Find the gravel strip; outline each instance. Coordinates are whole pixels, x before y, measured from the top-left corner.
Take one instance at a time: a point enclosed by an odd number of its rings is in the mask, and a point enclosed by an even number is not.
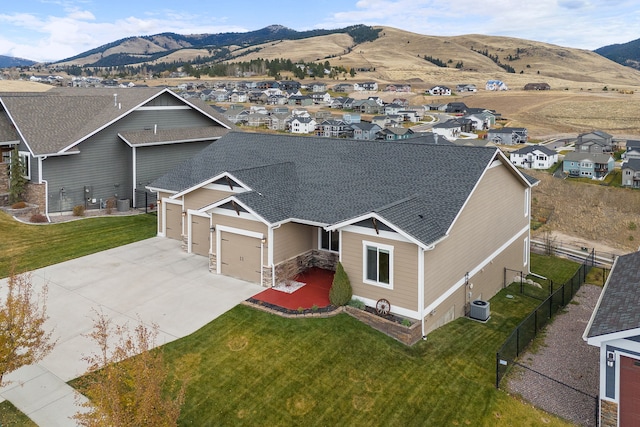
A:
[[[580,289],[574,298],[553,320],[534,344],[535,351],[526,351],[517,361],[531,369],[515,367],[507,377],[506,388],[511,393],[520,395],[535,406],[582,426],[596,426],[597,398],[599,387],[599,348],[587,345],[582,336],[601,292],[602,288],[598,286],[585,284]]]

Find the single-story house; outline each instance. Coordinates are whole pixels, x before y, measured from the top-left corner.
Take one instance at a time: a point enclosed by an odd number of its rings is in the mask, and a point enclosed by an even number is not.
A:
[[[563,171],[570,177],[585,177],[595,179],[602,179],[610,172],[614,170],[615,163],[614,159],[611,155],[602,153],[601,154],[593,153],[571,152],[566,154],[563,160]]]
[[[507,86],[503,81],[499,80],[488,80],[485,86],[485,90],[490,91],[504,91],[509,90]]]
[[[182,241],[186,251],[208,257],[210,271],[270,287],[285,279],[283,275],[292,265],[298,272],[312,266],[334,269],[339,260],[351,281],[354,297],[373,307],[381,300],[388,302],[392,313],[420,321],[422,335],[467,313],[473,300],[490,298],[502,288],[504,268],[529,272],[530,207],[533,179],[519,172],[497,148],[467,147],[434,143],[433,137],[395,142],[307,137],[231,132],[186,162],[156,180],[146,188],[159,194],[158,236]]]
[[[558,153],[542,145],[529,145],[510,153],[510,159],[515,166],[521,167],[527,169],[548,169],[558,161]]]
[[[25,167],[25,175],[28,180],[27,201],[38,205],[41,214],[71,211],[77,204],[89,209],[105,206],[107,200],[113,198],[127,200],[134,207],[145,207],[145,185],[197,153],[235,127],[217,112],[198,98],[186,100],[168,89],[156,88],[55,88],[46,92],[32,93],[0,93],[0,147],[7,150],[17,146]]]
[[[459,84],[457,85],[456,86],[456,92],[462,93],[463,92],[477,92],[477,88],[476,85],[472,84]]]
[[[529,83],[525,84],[524,89],[525,90],[549,90],[551,89],[549,84],[544,82],[540,83]]]
[[[599,405],[600,426],[615,427],[636,426],[640,425],[640,309],[640,252],[636,252],[619,257],[615,261],[583,336],[584,340],[589,344],[600,348]]]
[[[452,94],[451,89],[445,86],[434,86],[427,90],[427,93],[433,96],[449,96]]]

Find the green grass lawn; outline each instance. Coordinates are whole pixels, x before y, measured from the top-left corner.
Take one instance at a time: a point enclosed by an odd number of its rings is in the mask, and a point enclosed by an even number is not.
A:
[[[326,319],[286,319],[239,305],[195,333],[164,347],[166,359],[175,374],[188,382],[187,394],[179,425],[344,425],[439,426],[446,425],[505,426],[570,425],[495,388],[495,353],[516,325],[539,304],[538,300],[517,294],[517,287],[510,286],[491,299],[491,319],[485,324],[461,318],[429,334],[428,339],[409,348],[374,330],[345,314]],[[536,258],[531,263],[541,265],[536,271],[545,273],[555,281],[563,282],[577,270],[577,264],[557,259],[557,265],[545,257]]]
[[[10,216],[0,211],[0,259],[0,278],[8,276],[13,262],[17,272],[27,271],[141,240],[155,236],[157,216],[144,214],[130,216],[118,216],[89,218],[58,224],[24,224],[16,221]]]
[[[5,427],[37,427],[37,424],[30,420],[27,416],[18,411],[9,401],[5,401],[0,404],[0,426]]]

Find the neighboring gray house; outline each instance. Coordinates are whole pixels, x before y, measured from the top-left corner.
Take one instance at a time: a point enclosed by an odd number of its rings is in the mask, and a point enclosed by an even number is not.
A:
[[[415,133],[412,129],[408,128],[400,127],[387,127],[378,132],[378,139],[390,141],[395,141],[409,139],[415,137]],[[438,137],[435,137],[436,142]]]
[[[489,129],[487,135],[487,139],[491,141],[496,144],[505,145],[513,145],[526,143],[528,138],[528,133],[526,128],[518,128],[504,127],[506,128],[494,129]]]
[[[627,140],[626,143],[626,150],[624,154],[624,158],[628,160],[631,159],[640,159],[640,140]]]
[[[516,166],[528,169],[548,169],[558,161],[558,153],[542,145],[530,145],[510,153],[510,161]]]
[[[28,201],[37,204],[42,214],[72,210],[75,205],[83,205],[87,208],[98,208],[110,198],[128,199],[134,207],[144,206],[144,186],[223,136],[234,127],[213,109],[198,98],[186,100],[168,89],[154,88],[134,88],[122,89],[56,88],[47,92],[33,93],[0,93],[0,146],[8,148],[17,146],[26,166],[26,175],[29,181]]]
[[[595,179],[603,179],[609,172],[613,171],[615,164],[613,157],[608,154],[585,153],[579,152],[571,152],[566,154],[563,160],[563,171],[570,177],[583,177]]]
[[[346,138],[351,136],[351,132],[352,130],[350,125],[344,121],[340,120],[333,119],[329,119],[323,121],[316,126],[316,136],[339,138]]]
[[[640,188],[640,158],[632,158],[627,160],[623,163],[621,168],[622,172],[622,177],[621,182],[622,186],[627,187],[636,188]]]
[[[353,131],[353,139],[360,140],[375,140],[377,137],[377,133],[383,129],[376,124],[367,122],[351,123],[351,127]]]
[[[600,348],[599,365],[600,369],[599,406],[600,426],[636,426],[640,425],[640,267],[640,251],[617,257],[582,338],[589,344]]]
[[[615,147],[612,135],[602,131],[594,131],[578,135],[574,150],[585,153],[609,153],[614,151]]]

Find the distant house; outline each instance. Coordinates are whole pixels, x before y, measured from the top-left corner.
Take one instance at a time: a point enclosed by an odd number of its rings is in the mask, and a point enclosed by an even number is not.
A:
[[[311,91],[316,93],[319,92],[326,92],[327,88],[327,87],[326,83],[314,82],[311,86]]]
[[[477,92],[477,88],[476,85],[472,84],[458,84],[456,87],[456,92],[460,93],[467,92]]]
[[[297,116],[290,120],[290,129],[291,133],[300,134],[310,134],[315,132],[316,127],[317,123],[313,118],[309,117],[299,117]]]
[[[354,90],[357,91],[376,91],[378,90],[378,86],[377,82],[370,81],[368,82],[355,83],[354,86]]]
[[[549,90],[551,89],[549,84],[544,82],[542,83],[528,83],[524,86],[524,90]]]
[[[624,158],[628,160],[631,159],[640,159],[640,140],[627,140],[625,149]]]
[[[441,136],[445,138],[450,141],[457,139],[460,135],[462,131],[462,124],[455,120],[451,119],[442,123],[438,123],[432,127],[432,132]]]
[[[599,367],[599,426],[638,426],[640,419],[640,408],[638,401],[640,386],[640,309],[640,285],[640,251],[617,257],[614,263],[589,322],[582,337],[590,345],[600,348]]]
[[[452,92],[451,93],[451,89],[445,86],[436,86],[432,87],[427,91],[430,95],[435,96],[450,96]]]
[[[615,164],[613,157],[610,154],[598,153],[571,152],[565,155],[563,162],[563,171],[570,177],[583,177],[595,179],[603,179],[609,172],[613,171]]]
[[[353,131],[353,139],[360,140],[375,140],[377,137],[377,133],[383,129],[377,124],[367,122],[351,123],[351,127]]]
[[[504,145],[514,145],[519,144],[526,143],[528,138],[528,132],[526,128],[520,128],[504,127],[506,128],[494,129],[489,129],[487,135],[487,139],[497,144]]]
[[[399,127],[387,127],[378,132],[378,139],[390,141],[394,141],[408,139],[415,137],[414,131],[409,128]]]
[[[466,115],[464,117],[469,119],[473,121],[475,130],[486,130],[495,125],[496,119],[495,115],[489,112],[490,111],[485,111],[485,112]]]
[[[542,145],[530,145],[510,153],[510,161],[516,166],[528,169],[548,169],[558,161],[558,153]]]
[[[407,84],[390,84],[385,87],[384,91],[391,92],[411,92],[411,85]]]
[[[345,83],[339,83],[334,86],[333,89],[336,92],[341,92],[348,93],[354,91],[354,86],[353,84]]]
[[[446,103],[445,112],[450,113],[465,113],[469,109],[468,108],[465,103],[461,102],[451,102],[447,104]]]
[[[578,135],[574,150],[585,153],[610,153],[615,150],[615,146],[613,142],[613,136],[603,131],[596,130],[591,132],[585,133]]]
[[[341,138],[345,138],[350,137],[352,132],[351,125],[341,120],[331,119],[323,121],[316,126],[315,134],[322,137]]]
[[[393,103],[389,104],[388,104],[383,107],[383,113],[387,115],[388,114],[398,114],[398,112],[406,108],[398,104]]]
[[[366,114],[379,114],[382,107],[374,100],[368,99],[361,99],[359,100],[355,100],[352,104],[351,110],[352,109],[361,113]]]
[[[626,160],[621,167],[622,175],[622,179],[621,184],[625,187],[636,188],[640,188],[640,158],[632,158]]]
[[[326,104],[330,103],[331,99],[330,93],[326,92],[314,92],[310,95],[312,99],[314,104]]]
[[[289,97],[288,101],[288,105],[303,106],[308,106],[313,105],[313,99],[309,96],[305,95],[302,95],[298,96],[297,95]]]
[[[489,91],[502,91],[509,90],[507,86],[503,81],[499,80],[488,80],[486,84],[485,89]]]

